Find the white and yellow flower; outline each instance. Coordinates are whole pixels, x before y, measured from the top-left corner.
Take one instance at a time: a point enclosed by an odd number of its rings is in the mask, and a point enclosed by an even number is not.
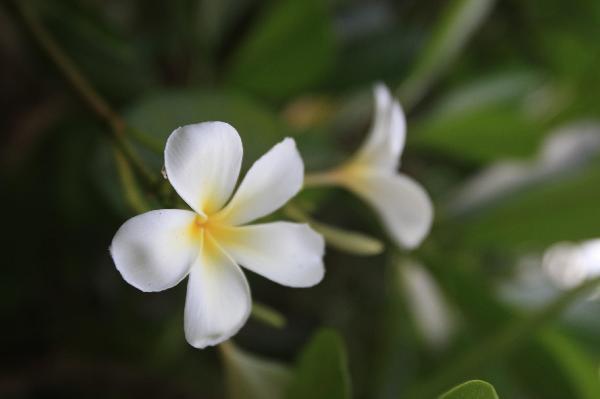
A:
[[[430,231],[433,215],[433,209],[429,196],[419,183],[407,176],[398,172],[402,152],[405,144],[406,122],[404,114],[398,101],[392,97],[388,89],[381,84],[374,87],[375,105],[375,114],[370,131],[364,142],[357,152],[349,161],[330,171],[307,176],[305,186],[331,184],[342,186],[353,192],[373,207],[393,239],[399,246],[410,249],[418,246]]]
[[[323,260],[324,244],[322,237],[305,224],[278,222],[249,225],[245,224],[271,213],[281,207],[301,189],[304,173],[304,165],[293,140],[288,138],[279,143],[253,164],[233,196],[241,165],[243,149],[240,137],[234,127],[222,122],[207,122],[178,128],[170,135],[165,148],[165,168],[170,183],[192,210],[169,209],[155,210],[133,217],[122,225],[115,235],[110,250],[117,269],[128,283],[145,292],[161,291],[174,286],[189,275],[184,317],[185,338],[193,346],[199,348],[217,344],[233,336],[246,322],[251,310],[250,292],[247,281],[239,265],[283,285],[294,287],[309,287],[320,282],[324,274]]]

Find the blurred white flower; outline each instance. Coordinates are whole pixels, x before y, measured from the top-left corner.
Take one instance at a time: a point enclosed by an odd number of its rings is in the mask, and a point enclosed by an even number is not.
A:
[[[426,343],[433,349],[438,350],[444,348],[450,341],[456,330],[456,320],[440,288],[427,269],[415,261],[408,259],[398,264],[401,281],[406,298],[408,307],[416,326]]]
[[[239,173],[243,154],[241,139],[234,127],[222,122],[207,122],[178,128],[170,136],[165,147],[165,165],[168,178],[176,191],[193,211],[174,209],[155,210],[133,217],[121,226],[115,235],[110,250],[117,269],[128,283],[145,292],[160,291],[174,286],[188,276],[184,328],[187,341],[194,347],[201,348],[227,340],[241,328],[250,314],[251,302],[249,286],[240,265],[280,284],[293,287],[307,287],[317,284],[324,275],[323,257],[324,243],[322,237],[305,224],[278,222],[250,225],[245,224],[273,212],[282,206],[300,190],[303,181],[304,165],[293,140],[288,138],[279,143],[253,164],[234,195],[232,195]]]
[[[282,399],[286,397],[287,389],[292,379],[292,372],[290,368],[283,364],[278,362],[253,355],[236,346],[231,340],[222,344],[219,348],[224,361],[226,384],[228,391],[227,397],[233,399]]]
[[[544,270],[553,282],[560,288],[570,288],[581,284],[584,280],[595,277],[600,276],[600,239],[593,239],[581,243],[561,242],[553,245],[545,251],[542,263]]]
[[[374,88],[375,104],[375,113],[371,129],[364,142],[357,152],[349,161],[333,170],[311,176],[306,180],[304,184],[334,184],[342,186],[355,193],[374,208],[386,228],[399,246],[410,249],[418,246],[426,236],[430,229],[433,216],[433,207],[428,195],[421,185],[409,177],[397,172],[400,162],[400,158],[405,144],[406,122],[404,114],[398,101],[392,97],[388,89],[380,83]]]

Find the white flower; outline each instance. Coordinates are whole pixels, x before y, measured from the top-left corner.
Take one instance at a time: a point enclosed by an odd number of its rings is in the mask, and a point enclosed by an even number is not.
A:
[[[585,280],[600,276],[600,239],[598,238],[578,243],[566,242],[560,242],[553,245],[546,250],[543,257],[542,264],[544,270],[550,278],[558,287],[568,289],[576,286],[580,284]]]
[[[145,292],[160,291],[174,286],[188,276],[184,329],[187,341],[193,346],[199,348],[217,344],[231,337],[243,326],[251,311],[251,299],[247,281],[238,264],[282,285],[294,287],[308,287],[320,282],[324,274],[323,262],[324,242],[321,236],[304,224],[281,222],[247,225],[251,221],[271,213],[281,207],[299,191],[303,182],[304,166],[293,140],[288,138],[279,143],[253,164],[235,194],[231,196],[238,178],[242,159],[242,143],[236,130],[224,122],[207,122],[178,128],[170,135],[165,148],[165,166],[168,178],[176,191],[193,210],[166,209],[151,211],[132,218],[122,225],[115,235],[110,250],[117,269],[128,283]]]
[[[406,128],[406,120],[400,105],[391,95],[387,88],[381,84],[374,87],[375,103],[375,114],[369,134],[357,153],[346,163],[331,171],[308,177],[304,184],[338,184],[352,191],[372,206],[378,214],[384,225],[399,246],[410,249],[418,246],[426,236],[430,229],[433,216],[433,208],[428,195],[422,186],[407,176],[397,172],[405,142]]]

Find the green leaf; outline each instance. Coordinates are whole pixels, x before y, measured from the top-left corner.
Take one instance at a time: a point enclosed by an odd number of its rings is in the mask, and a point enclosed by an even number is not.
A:
[[[104,16],[99,12],[100,4],[66,1],[58,2],[35,2],[40,9],[40,13],[52,34],[77,65],[99,91],[110,98],[126,99],[155,83],[150,59],[114,22]]]
[[[454,388],[439,397],[442,399],[498,399],[498,396],[493,386],[486,382],[478,380],[473,380],[464,383]]]
[[[229,399],[262,399],[266,398],[279,399],[283,399],[287,387],[291,377],[291,371],[285,366],[277,362],[260,358],[242,350],[230,341],[220,345],[224,361],[228,394]]]
[[[318,0],[284,0],[270,2],[261,16],[257,20],[253,30],[234,56],[228,79],[231,84],[271,98],[280,98],[296,93],[317,83],[323,78],[333,64],[334,48],[333,36],[325,2]]]
[[[540,336],[540,342],[552,356],[555,363],[557,363],[564,376],[568,379],[577,398],[586,399],[593,399],[600,398],[600,380],[597,373],[597,366],[581,348],[575,342],[564,335],[558,333],[553,330],[547,329]]]
[[[310,341],[301,354],[295,374],[288,391],[287,399],[339,399],[350,398],[350,385],[349,374],[347,366],[345,349],[341,338],[334,330],[322,329]]]
[[[416,145],[451,155],[458,158],[478,162],[482,162],[509,157],[521,157],[530,155],[536,151],[542,139],[548,131],[537,114],[528,106],[532,101],[530,94],[540,88],[542,80],[537,74],[527,71],[513,71],[508,73],[481,78],[459,87],[443,97],[433,105],[432,110],[417,122],[410,137]],[[543,99],[547,102],[556,101],[550,91]]]
[[[226,121],[236,128],[242,138],[244,149],[244,164],[246,168],[286,135],[286,129],[273,113],[244,96],[235,93],[216,91],[192,90],[173,90],[157,92],[146,97],[127,112],[126,117],[130,124],[139,131],[147,145],[155,149],[161,156],[154,156],[155,166],[159,168],[162,164],[162,152],[167,138],[173,130],[182,125],[197,123],[205,121],[218,120]]]
[[[425,48],[416,62],[409,76],[399,89],[399,95],[405,108],[410,108],[422,98],[426,92],[441,75],[444,71],[448,70],[451,63],[465,46],[473,34],[485,19],[493,6],[495,0],[456,0],[449,3]]]
[[[557,178],[550,182],[533,187],[504,199],[494,207],[461,222],[465,229],[465,237],[469,244],[516,248],[539,247],[563,240],[581,240],[597,235],[600,224],[600,215],[597,210],[600,202],[600,169],[596,161],[586,169],[573,176]]]

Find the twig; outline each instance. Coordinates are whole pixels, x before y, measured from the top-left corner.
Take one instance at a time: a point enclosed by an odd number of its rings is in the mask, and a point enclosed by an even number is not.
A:
[[[141,213],[149,211],[151,208],[142,195],[140,195],[140,191],[138,188],[129,164],[121,151],[115,148],[114,155],[117,169],[125,198],[132,210]]]
[[[63,50],[41,23],[27,0],[13,2],[22,17],[24,24],[37,43],[58,68],[64,77],[78,94],[97,116],[109,125],[115,145],[124,155],[147,185],[151,187],[156,179],[136,153],[126,139],[126,132],[131,129],[124,120],[98,93],[84,76],[69,56]]]

